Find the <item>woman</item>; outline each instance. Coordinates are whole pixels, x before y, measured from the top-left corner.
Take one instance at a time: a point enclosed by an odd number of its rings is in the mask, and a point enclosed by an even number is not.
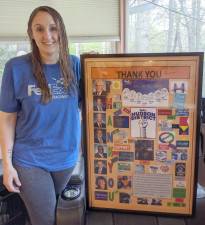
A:
[[[67,38],[64,24],[62,19],[58,12],[52,8],[46,6],[42,6],[35,9],[31,14],[28,23],[28,34],[31,44],[31,53],[26,55],[14,58],[8,61],[5,67],[3,76],[0,100],[0,132],[3,163],[3,180],[4,184],[9,191],[19,193],[27,208],[32,225],[55,225],[56,197],[62,192],[70,177],[78,157],[80,138],[80,124],[78,104],[78,85],[80,77],[80,67],[79,58],[68,55],[68,51]]]
[[[106,178],[102,176],[98,176],[97,178],[96,176],[96,189],[107,190],[107,183]]]

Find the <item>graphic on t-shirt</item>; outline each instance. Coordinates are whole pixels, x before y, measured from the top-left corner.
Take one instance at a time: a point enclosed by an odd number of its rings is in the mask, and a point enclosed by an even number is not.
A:
[[[64,87],[64,83],[63,85],[64,78],[58,78],[60,79],[53,78],[51,79],[55,82],[51,84],[50,82],[48,85],[50,90],[52,94],[52,98],[55,99],[63,99],[68,97],[68,92]],[[42,95],[41,89],[34,84],[30,84],[32,85],[28,85],[28,96],[32,96],[33,94],[36,95]]]

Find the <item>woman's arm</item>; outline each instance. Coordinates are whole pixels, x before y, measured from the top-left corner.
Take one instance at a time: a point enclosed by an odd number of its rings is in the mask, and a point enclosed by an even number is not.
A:
[[[12,154],[15,136],[15,131],[16,123],[17,113],[10,113],[0,112],[0,147],[2,152],[3,168],[3,182],[8,191],[13,192],[20,192],[18,188],[22,185],[21,184],[19,180],[17,172],[13,166],[12,163]]]

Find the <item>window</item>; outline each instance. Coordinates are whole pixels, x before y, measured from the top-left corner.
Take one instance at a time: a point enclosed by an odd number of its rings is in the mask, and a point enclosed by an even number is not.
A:
[[[29,43],[25,41],[0,41],[0,85],[1,83],[1,79],[3,72],[5,64],[10,58],[17,56],[22,55],[28,52],[30,48]]]
[[[0,41],[0,83],[1,85],[1,80],[5,64],[10,58],[28,53],[29,51],[30,53],[30,45],[28,41]],[[115,53],[116,51],[116,41],[107,41],[83,42],[77,43],[73,41],[70,44],[70,54],[73,54],[79,56],[84,53],[94,51],[100,53],[106,54],[111,53]]]
[[[126,51],[129,52],[141,53],[154,52],[193,52],[197,51],[204,52],[205,48],[205,41],[204,37],[205,33],[205,0],[130,0],[126,0],[127,27],[126,34]],[[202,96],[205,96],[205,78],[203,81],[203,91]]]
[[[76,43],[74,42],[70,44],[70,53],[75,55],[80,56],[80,54],[82,54],[88,52],[92,52],[92,51],[103,54],[115,53],[116,51],[116,42],[114,41],[106,41],[102,42],[88,42]]]

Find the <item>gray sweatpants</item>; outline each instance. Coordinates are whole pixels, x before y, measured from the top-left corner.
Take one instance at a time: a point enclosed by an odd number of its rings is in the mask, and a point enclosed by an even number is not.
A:
[[[14,166],[18,173],[19,178],[21,183],[20,192],[20,196],[24,202],[28,212],[30,220],[32,225],[55,225],[56,206],[57,200],[57,196],[61,194],[62,190],[64,189],[70,178],[73,170],[73,167],[65,170],[54,172],[49,172],[43,169],[34,167],[35,168],[27,168],[15,165]]]

